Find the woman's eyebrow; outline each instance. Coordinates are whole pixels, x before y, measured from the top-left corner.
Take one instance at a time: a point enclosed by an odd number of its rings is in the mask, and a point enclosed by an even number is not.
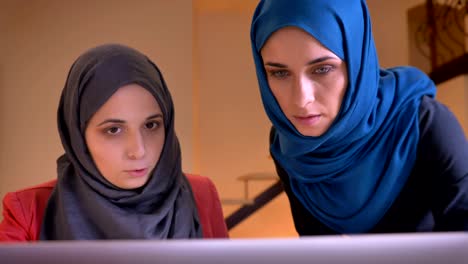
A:
[[[98,126],[100,126],[107,123],[117,123],[121,124],[125,123],[125,120],[112,118],[111,119],[107,119],[97,125]],[[146,120],[148,120],[156,118],[163,118],[163,115],[160,113],[156,114],[154,114],[146,118]]]
[[[337,59],[337,58],[330,56],[324,56],[312,60],[306,63],[306,65],[311,65],[325,61],[331,59]],[[266,61],[265,66],[270,66],[280,68],[287,68],[287,65],[281,63],[273,62],[267,62]]]
[[[163,115],[160,113],[156,114],[154,114],[146,118],[148,120],[156,118],[163,118]]]
[[[274,62],[266,62],[265,64],[266,66],[270,66],[280,68],[287,68],[287,66],[283,64]]]
[[[98,126],[100,126],[107,123],[125,123],[125,121],[120,119],[107,119],[97,125]]]
[[[312,60],[307,63],[307,65],[310,65],[318,63],[331,59],[337,59],[337,58],[330,56],[322,56],[324,57],[320,57]]]

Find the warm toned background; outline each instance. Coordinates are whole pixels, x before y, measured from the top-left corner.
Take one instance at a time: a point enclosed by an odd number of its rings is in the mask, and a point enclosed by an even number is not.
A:
[[[55,178],[55,160],[62,152],[55,121],[58,99],[71,63],[86,49],[101,43],[118,42],[132,46],[144,52],[160,66],[173,95],[176,107],[176,128],[183,150],[183,166],[185,171],[206,175],[214,181],[222,198],[242,198],[243,186],[236,178],[246,173],[259,172],[274,172],[272,161],[268,157],[268,136],[269,124],[261,104],[250,48],[249,33],[250,20],[257,0],[171,0],[137,0],[132,2],[123,0],[77,1],[42,0],[36,1],[0,0],[0,197],[7,192]],[[424,2],[424,0],[368,0],[373,22],[373,29],[381,65],[386,67],[409,64],[408,36],[406,12],[408,8]],[[286,198],[283,194],[230,232],[232,237],[273,237],[296,236]],[[439,86],[438,98],[451,107],[467,132],[468,124],[467,96],[468,86],[467,77],[460,77]],[[252,183],[251,191],[253,195],[273,182]],[[224,204],[226,216],[239,206]]]

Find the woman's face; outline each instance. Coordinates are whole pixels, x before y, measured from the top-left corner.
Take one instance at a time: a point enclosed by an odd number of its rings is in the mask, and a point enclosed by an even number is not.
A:
[[[322,45],[308,33],[296,27],[285,27],[273,33],[262,48],[261,53],[270,88],[284,114],[300,133],[305,136],[319,136],[326,132],[338,114],[346,90],[348,79],[346,65],[340,58]]]
[[[101,173],[109,182],[123,189],[135,189],[145,185],[158,162],[165,142],[165,131],[162,112],[157,102],[150,92],[135,83],[119,88],[91,118],[87,125],[85,133],[86,143],[94,162]]]

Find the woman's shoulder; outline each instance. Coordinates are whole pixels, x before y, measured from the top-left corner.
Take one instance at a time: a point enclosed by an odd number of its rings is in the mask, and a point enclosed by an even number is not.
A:
[[[461,125],[451,110],[446,106],[435,99],[424,96],[420,105],[419,118],[419,134],[420,138],[419,145],[419,159],[423,160],[424,166],[428,166],[432,167],[434,173],[439,174],[448,174],[452,177],[454,182],[460,180],[460,177],[464,177],[468,171],[468,163],[465,162],[468,157],[468,143],[466,140],[465,134]]]
[[[206,238],[228,238],[228,233],[224,219],[223,211],[217,190],[214,184],[210,178],[204,176],[186,173],[185,174],[191,185],[201,222],[203,231],[203,236]]]
[[[218,199],[218,194],[215,186],[211,179],[205,176],[198,175],[194,174],[185,173],[186,176],[192,188],[192,190],[197,201],[201,200],[204,202],[213,198]]]
[[[445,105],[433,98],[427,96],[423,96],[419,111],[419,119],[420,137],[423,142],[435,144],[442,143],[446,148],[459,147],[466,147],[466,138],[462,127],[453,112]],[[462,144],[457,144],[461,142]]]
[[[419,110],[420,120],[421,121],[432,121],[437,120],[441,117],[448,115],[455,117],[449,108],[445,105],[436,99],[432,97],[426,95],[421,98],[421,102]]]
[[[46,182],[39,184],[34,185],[29,187],[23,188],[13,192],[17,195],[22,196],[34,195],[39,193],[40,194],[50,194],[55,186],[57,181],[55,178],[54,180],[50,180]]]
[[[184,173],[184,174],[192,185],[200,186],[198,185],[205,186],[211,185],[213,184],[212,180],[208,177],[196,174],[186,173]]]
[[[47,202],[57,181],[53,180],[41,184],[25,188],[12,192],[6,194],[3,200],[3,220],[0,224],[0,241],[16,241],[37,240],[40,226]]]
[[[56,183],[56,180],[51,180],[46,182],[21,189],[13,192],[10,192],[5,195],[4,201],[8,206],[8,203],[20,203],[23,205],[30,205],[34,204],[45,205],[51,194]]]
[[[23,205],[31,204],[35,204],[40,206],[41,204],[45,206],[56,184],[56,180],[51,180],[46,182],[25,188],[12,192],[7,193],[4,199],[4,203],[9,204],[14,204],[19,203]],[[211,179],[205,176],[198,175],[185,173],[186,176],[192,188],[195,198],[201,202],[205,202],[206,201],[214,198],[218,198],[217,190],[214,184]]]
[[[207,183],[207,181],[209,182],[211,181],[208,177],[195,174],[185,173],[184,174],[187,178],[191,184],[202,184],[202,185]]]

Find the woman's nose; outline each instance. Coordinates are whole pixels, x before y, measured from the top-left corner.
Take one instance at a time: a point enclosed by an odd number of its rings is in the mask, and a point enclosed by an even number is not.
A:
[[[143,138],[141,134],[140,133],[136,133],[129,136],[127,148],[127,155],[129,159],[138,160],[136,159],[141,159],[145,154],[145,147]]]
[[[315,90],[314,81],[309,78],[306,76],[299,76],[295,82],[295,86],[293,89],[293,103],[298,107],[303,108],[308,104],[314,101],[315,101]]]

